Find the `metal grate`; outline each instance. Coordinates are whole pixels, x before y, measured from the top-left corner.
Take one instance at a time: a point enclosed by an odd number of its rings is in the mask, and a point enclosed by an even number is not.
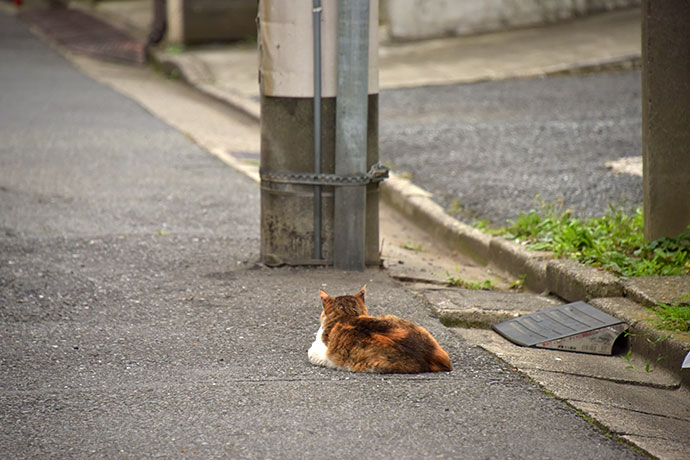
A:
[[[62,45],[74,52],[100,58],[143,64],[146,60],[146,45],[136,40],[124,32],[94,17],[79,10],[63,8],[51,8],[49,9],[35,9],[19,14],[20,18],[26,22],[37,27],[45,34],[49,36]]]

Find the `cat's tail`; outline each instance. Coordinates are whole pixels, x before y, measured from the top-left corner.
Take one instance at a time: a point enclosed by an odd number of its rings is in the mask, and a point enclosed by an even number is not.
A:
[[[429,362],[429,368],[431,372],[435,372],[452,371],[453,369],[448,353],[444,350],[437,344],[431,355]]]

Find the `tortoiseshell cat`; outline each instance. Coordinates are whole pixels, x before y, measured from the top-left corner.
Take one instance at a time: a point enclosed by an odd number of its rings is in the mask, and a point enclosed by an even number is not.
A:
[[[322,290],[319,291],[323,306],[321,317],[321,326],[316,335],[316,339],[308,352],[310,362],[317,365],[358,372],[407,373],[446,371],[453,370],[448,355],[426,329],[404,319],[389,315],[374,317],[368,315],[368,310],[364,300],[365,286],[356,294],[332,298]]]

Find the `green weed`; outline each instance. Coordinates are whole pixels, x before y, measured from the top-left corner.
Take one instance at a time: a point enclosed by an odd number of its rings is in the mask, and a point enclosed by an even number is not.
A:
[[[684,303],[677,303],[671,304],[661,303],[657,303],[657,305],[650,309],[655,313],[655,317],[650,319],[656,328],[671,331],[686,332],[690,331],[690,304]]]
[[[649,359],[645,361],[645,372],[650,373],[648,372],[653,372],[659,362],[666,359],[666,356],[658,354],[653,364]],[[646,337],[646,341],[650,344],[652,350],[656,350],[657,345],[672,337],[672,335],[665,335],[653,340],[649,337]],[[633,351],[631,346],[626,353],[619,357],[628,363],[625,369],[636,370],[635,366],[631,363],[631,358]],[[636,336],[636,334],[632,333],[629,330],[624,332],[625,336],[630,337]]]
[[[171,44],[166,47],[165,52],[166,53],[172,55],[179,55],[185,52],[185,48],[183,45],[175,44]]]
[[[423,246],[420,244],[413,244],[412,242],[406,241],[408,242],[402,243],[399,246],[400,248],[416,252],[420,252],[424,250]]]
[[[573,217],[571,211],[563,209],[556,204],[543,204],[540,212],[521,213],[518,218],[497,232],[507,238],[527,242],[529,249],[551,251],[557,255],[573,258],[584,264],[601,268],[625,277],[660,275],[683,275],[690,274],[690,227],[676,238],[664,238],[651,242],[646,242],[644,238],[644,221],[642,212],[639,208],[633,215],[627,215],[622,210],[611,208],[610,212],[603,217],[580,219]]]
[[[481,282],[474,282],[465,280],[459,277],[455,277],[446,270],[447,282],[449,286],[459,287],[464,289],[477,290],[492,290],[494,287],[490,279],[487,279]]]
[[[459,200],[454,200],[452,201],[451,201],[447,208],[447,213],[451,215],[452,216],[458,216],[463,214],[464,210]]]
[[[627,352],[625,354],[621,355],[621,359],[622,359],[628,363],[628,366],[626,366],[626,369],[629,369],[634,370],[634,367],[631,362],[632,350],[632,348],[629,348]]]
[[[493,228],[490,221],[486,219],[481,219],[475,221],[473,225],[476,228],[488,234],[493,235],[500,235],[503,233],[503,229],[499,229]],[[451,207],[453,204],[451,202]]]
[[[518,279],[510,283],[509,288],[511,290],[517,291],[518,292],[522,292],[524,289],[524,285],[526,277],[526,274],[521,274]]]

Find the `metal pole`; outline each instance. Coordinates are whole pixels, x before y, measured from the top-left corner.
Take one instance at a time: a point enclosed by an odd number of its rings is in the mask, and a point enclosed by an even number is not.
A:
[[[313,100],[314,114],[314,171],[317,175],[321,173],[321,80],[322,75],[321,56],[321,15],[322,11],[321,0],[313,0],[313,29],[314,55],[313,59],[314,65],[314,96]],[[322,260],[321,228],[322,222],[322,197],[320,185],[314,185],[314,215],[313,258],[316,260]]]
[[[336,175],[349,175],[366,173],[367,144],[368,96],[369,0],[339,0],[338,7],[337,46],[338,46],[337,73],[336,122],[336,148],[335,169]],[[366,185],[348,187],[336,187],[334,199],[334,264],[336,268],[346,270],[365,270]]]

